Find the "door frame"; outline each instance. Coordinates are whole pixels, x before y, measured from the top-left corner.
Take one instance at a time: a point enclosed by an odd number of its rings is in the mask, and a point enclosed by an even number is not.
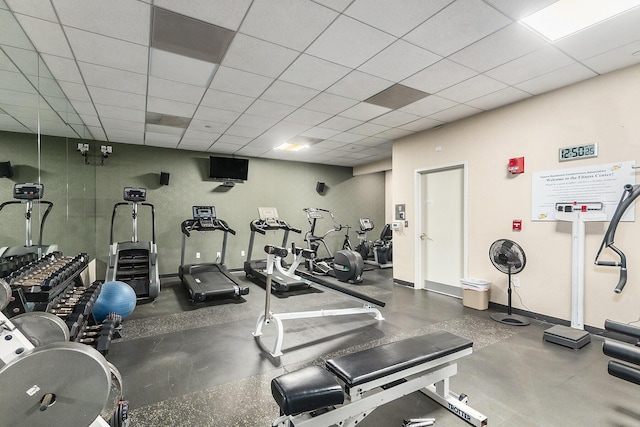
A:
[[[424,283],[425,283],[424,277],[426,276],[422,271],[422,246],[420,237],[422,224],[423,207],[420,199],[422,192],[422,176],[426,174],[453,169],[462,168],[463,170],[463,221],[463,241],[462,256],[463,274],[465,278],[468,274],[468,173],[468,161],[463,161],[449,164],[417,169],[414,172],[414,187],[415,191],[414,195],[415,217],[416,224],[415,228],[414,245],[415,260],[414,265],[414,276],[415,280],[414,289],[425,289]]]

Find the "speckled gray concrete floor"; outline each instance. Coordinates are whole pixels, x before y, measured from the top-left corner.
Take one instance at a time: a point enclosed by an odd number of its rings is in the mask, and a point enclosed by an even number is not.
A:
[[[599,339],[578,351],[543,342],[542,333],[549,325],[535,320],[530,327],[507,326],[490,320],[488,311],[478,311],[463,307],[461,300],[392,284],[391,270],[373,270],[367,274],[368,280],[356,290],[388,303],[382,310],[385,320],[379,321],[368,315],[332,317],[285,321],[284,355],[275,359],[260,349],[273,346],[274,331],[267,327],[259,342],[252,335],[256,320],[264,308],[264,289],[251,283],[250,294],[242,298],[194,305],[188,301],[186,292],[177,279],[164,279],[160,297],[152,303],[138,306],[123,328],[123,338],[113,343],[108,358],[123,375],[125,397],[130,401],[131,427],[184,426],[269,426],[278,415],[278,408],[270,393],[270,380],[280,374],[314,364],[320,365],[328,358],[437,330],[444,330],[474,340],[474,353],[459,362],[459,373],[451,381],[452,390],[469,395],[471,406],[487,415],[491,426],[570,426],[601,425],[618,427],[640,425],[640,409],[636,399],[625,401],[638,393],[637,387],[606,375],[607,358],[601,354]],[[376,410],[359,425],[364,427],[401,426],[402,418],[428,416],[437,418],[436,426],[464,426],[464,422],[419,393],[413,393]],[[271,298],[271,311],[278,312],[353,307],[354,303],[334,295],[304,290]]]

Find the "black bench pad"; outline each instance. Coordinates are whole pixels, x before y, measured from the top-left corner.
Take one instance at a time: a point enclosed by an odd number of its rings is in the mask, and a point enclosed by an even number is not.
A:
[[[347,386],[351,387],[371,381],[465,349],[473,346],[472,341],[444,331],[437,331],[426,335],[402,340],[332,359],[326,361],[326,367],[343,381]]]
[[[271,390],[274,398],[285,415],[296,415],[305,412],[340,404],[344,403],[344,395],[341,386],[331,374],[321,367],[317,366],[310,366],[299,370],[284,374],[271,380]]]

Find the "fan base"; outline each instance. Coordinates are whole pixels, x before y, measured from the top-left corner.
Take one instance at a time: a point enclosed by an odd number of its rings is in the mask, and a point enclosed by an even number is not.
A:
[[[511,325],[516,326],[526,326],[530,324],[530,321],[525,317],[513,314],[510,315],[505,313],[493,313],[490,317],[495,321],[502,323]]]

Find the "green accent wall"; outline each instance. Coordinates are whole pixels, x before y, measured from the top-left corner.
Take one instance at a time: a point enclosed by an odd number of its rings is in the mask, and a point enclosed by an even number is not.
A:
[[[180,263],[181,239],[180,223],[191,216],[193,205],[214,205],[219,218],[225,220],[238,234],[229,236],[225,262],[230,269],[242,268],[244,260],[241,251],[247,252],[250,234],[249,223],[258,216],[257,208],[261,206],[277,207],[281,219],[304,231],[299,235],[292,233],[290,240],[302,246],[304,233],[310,228],[303,208],[313,206],[332,210],[339,222],[353,226],[349,236],[354,247],[358,242],[356,231],[359,217],[370,217],[376,225],[376,230],[367,237],[374,240],[384,224],[385,183],[384,172],[353,177],[351,168],[297,162],[250,158],[248,180],[230,188],[221,187],[221,182],[208,179],[209,153],[112,143],[113,154],[100,166],[99,147],[103,143],[92,140],[88,166],[77,150],[78,140],[43,136],[40,145],[35,135],[0,133],[0,161],[11,161],[15,171],[13,179],[0,178],[0,201],[11,200],[13,183],[39,181],[45,184],[45,198],[54,202],[54,208],[45,226],[44,243],[56,242],[65,254],[87,252],[98,260],[98,277],[103,277],[108,256],[111,219],[114,204],[121,201],[124,186],[147,188],[147,201],[155,206],[156,222],[156,242],[158,246],[160,274],[176,274]],[[223,232],[192,233],[187,242],[186,263],[211,262],[222,247]],[[24,244],[24,207],[10,206],[1,212],[0,246]],[[114,241],[130,241],[132,233],[131,207],[121,205],[117,211],[114,230]],[[139,206],[138,240],[149,240],[151,236],[150,208]],[[273,233],[257,237],[253,256],[262,258],[264,244],[281,244],[282,234]],[[340,248],[345,233],[335,233],[327,239],[333,251]],[[318,231],[325,231],[333,225],[328,217],[318,224]],[[160,172],[170,172],[169,186],[160,185]],[[323,195],[316,193],[316,184],[319,180],[327,185]],[[40,166],[38,170],[38,147],[40,147]],[[201,259],[195,259],[196,251],[201,253]],[[34,240],[39,231],[34,226]]]

